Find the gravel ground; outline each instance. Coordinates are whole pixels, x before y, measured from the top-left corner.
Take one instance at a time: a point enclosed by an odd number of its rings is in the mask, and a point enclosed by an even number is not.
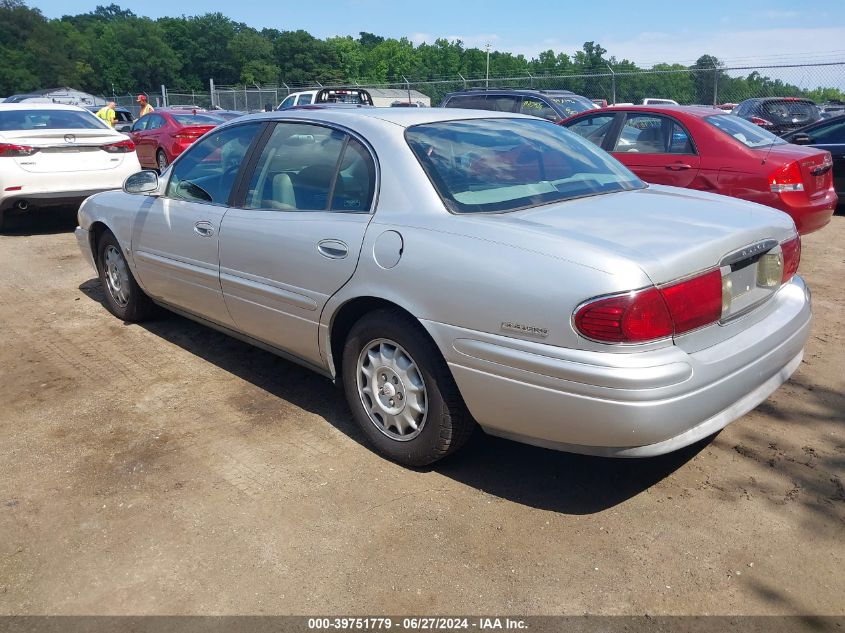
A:
[[[169,314],[142,326],[123,324],[104,310],[102,289],[82,260],[66,223],[0,235],[0,403],[0,614],[370,614],[374,613],[621,614],[845,614],[845,315],[845,217],[837,216],[829,227],[805,238],[801,270],[814,291],[815,321],[804,361],[794,378],[763,404],[712,439],[671,455],[647,460],[607,460],[546,451],[476,434],[463,452],[431,469],[411,471],[388,462],[366,449],[338,390],[324,378],[189,321]]]

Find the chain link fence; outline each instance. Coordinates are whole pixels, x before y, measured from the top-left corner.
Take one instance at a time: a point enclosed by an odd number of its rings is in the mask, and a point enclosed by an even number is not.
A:
[[[440,79],[378,83],[353,80],[325,85],[318,82],[264,86],[211,86],[208,92],[170,92],[164,85],[160,91],[146,92],[149,102],[155,107],[177,105],[254,112],[275,108],[291,92],[346,85],[372,89],[416,90],[431,98],[431,105],[438,105],[449,92],[475,88],[509,88],[551,90],[568,90],[595,99],[602,99],[609,103],[639,103],[646,98],[672,99],[681,104],[715,105],[739,102],[749,98],[775,96],[806,96],[821,104],[827,100],[845,100],[845,61],[813,64],[791,64],[705,68],[669,66],[642,70],[624,70],[612,67],[585,74],[527,74],[511,76],[469,77],[460,76]],[[137,115],[139,110],[135,94],[106,96]]]

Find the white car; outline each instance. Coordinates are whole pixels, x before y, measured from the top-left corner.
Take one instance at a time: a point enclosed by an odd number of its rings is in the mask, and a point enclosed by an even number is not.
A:
[[[671,99],[663,98],[644,98],[642,101],[642,105],[669,105],[676,106],[680,104],[676,101]],[[621,103],[616,105],[622,105]]]
[[[313,103],[319,90],[315,90],[311,90],[296,92],[292,93],[281,102],[277,108],[279,110],[285,109],[299,105],[309,105]]]
[[[56,104],[0,103],[0,231],[8,215],[44,208],[78,204],[93,193],[121,188],[126,177],[141,170],[132,141],[80,107]]]

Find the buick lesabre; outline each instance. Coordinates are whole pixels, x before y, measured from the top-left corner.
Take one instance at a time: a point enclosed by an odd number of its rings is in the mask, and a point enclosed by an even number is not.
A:
[[[550,122],[514,114],[437,109],[313,108],[238,118],[206,134],[159,177],[152,171],[130,176],[122,190],[89,197],[79,212],[78,243],[102,281],[109,310],[127,322],[148,318],[157,304],[298,362],[342,384],[353,416],[373,446],[389,458],[412,467],[431,463],[459,449],[476,425],[490,434],[578,453],[624,457],[664,454],[712,435],[765,399],[798,368],[811,322],[810,293],[797,271],[801,244],[790,216],[760,205],[706,193],[646,184],[596,146]]]

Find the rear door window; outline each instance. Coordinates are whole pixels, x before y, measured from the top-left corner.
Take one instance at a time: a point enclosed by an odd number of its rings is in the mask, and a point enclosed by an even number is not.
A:
[[[485,109],[493,111],[506,112],[512,112],[516,111],[518,97],[505,95],[487,95]]]
[[[312,104],[313,98],[313,94],[304,94],[299,96],[297,101],[297,105],[308,105]]]
[[[624,153],[633,153],[650,154],[665,153],[667,147],[666,136],[663,123],[665,118],[648,114],[629,114],[614,148],[613,152]]]
[[[489,109],[485,102],[485,95],[474,95],[459,95],[451,97],[444,106],[450,108],[475,109]]]

